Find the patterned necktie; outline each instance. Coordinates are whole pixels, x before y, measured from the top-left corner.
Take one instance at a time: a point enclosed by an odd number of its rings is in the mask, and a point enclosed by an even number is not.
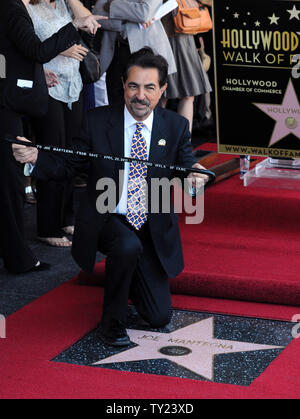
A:
[[[147,185],[146,181],[147,171],[147,165],[136,163],[131,163],[129,172],[128,187],[127,212],[126,217],[127,221],[137,230],[141,229],[147,219],[146,191]],[[145,125],[141,123],[136,123],[136,131],[133,137],[131,149],[131,158],[142,160],[147,160],[147,146],[146,141],[142,134],[142,130]]]

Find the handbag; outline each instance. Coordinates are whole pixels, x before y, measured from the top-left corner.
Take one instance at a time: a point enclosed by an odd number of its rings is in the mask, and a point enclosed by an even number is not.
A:
[[[96,55],[92,51],[85,43],[86,42],[80,41],[81,45],[88,49],[88,52],[84,59],[80,64],[80,73],[82,78],[83,84],[89,84],[97,82],[100,79],[101,75],[101,70],[99,61]]]
[[[178,6],[178,12],[174,19],[175,32],[177,33],[195,35],[199,33],[207,32],[211,30],[213,26],[211,16],[207,7],[200,3],[196,0],[177,0]]]

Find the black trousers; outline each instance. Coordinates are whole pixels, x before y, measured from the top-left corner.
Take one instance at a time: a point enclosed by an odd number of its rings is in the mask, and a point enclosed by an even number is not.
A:
[[[141,317],[150,324],[154,328],[162,327],[166,325],[170,322],[172,313],[171,297],[168,277],[163,268],[156,254],[147,223],[139,232],[135,231],[126,220],[124,216],[116,215],[112,215],[101,232],[101,236],[99,242],[99,250],[103,253],[107,255],[104,297],[103,318],[110,317],[125,322],[127,314],[128,300],[132,301]]]
[[[37,226],[38,236],[46,238],[51,237],[61,237],[64,235],[61,228],[74,225],[74,211],[73,188],[73,181],[67,181],[62,182],[52,181],[45,181],[37,180]],[[83,102],[81,96],[78,102],[72,104],[72,110],[70,110],[66,104],[49,97],[49,104],[48,113],[42,118],[35,121],[36,141],[44,145],[51,145],[59,147],[72,147],[72,138],[80,136],[82,126],[83,114]]]
[[[0,107],[0,207],[0,248],[5,267],[12,273],[21,273],[26,272],[35,266],[38,260],[33,254],[25,240],[24,219],[24,204],[25,200],[24,177],[24,165],[17,163],[13,157],[11,145],[3,140],[7,133],[13,137],[24,136],[22,115]]]

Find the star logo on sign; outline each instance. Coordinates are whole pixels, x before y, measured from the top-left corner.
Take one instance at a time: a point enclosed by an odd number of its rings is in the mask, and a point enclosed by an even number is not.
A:
[[[272,13],[274,14],[270,17],[267,17],[270,19],[270,23],[271,25],[274,24],[278,25],[278,21],[280,18],[281,17],[276,17],[275,13]]]
[[[159,359],[167,359],[211,381],[214,379],[214,357],[221,354],[240,353],[258,351],[264,351],[284,348],[279,346],[262,345],[244,342],[216,339],[214,337],[214,317],[209,318],[177,330],[171,333],[146,332],[139,330],[127,330],[129,337],[137,346],[126,351],[111,356],[95,363],[92,365],[104,365],[106,364]]]
[[[300,10],[297,10],[296,6],[294,5],[293,9],[289,10],[286,11],[289,13],[290,13],[290,20],[294,19],[294,18],[298,20],[300,20],[299,14],[300,16]]]
[[[291,134],[295,136],[300,140],[300,108],[298,98],[291,79],[289,82],[283,101],[281,105],[275,104],[264,104],[254,103],[254,105],[264,112],[270,117],[274,119],[276,123],[269,145],[269,147],[278,142],[282,139]]]

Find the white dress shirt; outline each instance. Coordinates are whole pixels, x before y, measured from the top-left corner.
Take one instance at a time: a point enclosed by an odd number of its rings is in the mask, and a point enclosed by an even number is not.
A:
[[[136,131],[136,124],[141,122],[134,119],[125,106],[124,111],[124,156],[128,158],[131,157],[131,148],[133,137]],[[115,211],[116,214],[126,215],[127,211],[128,184],[129,173],[130,163],[125,163],[124,176],[122,193],[120,201]],[[147,146],[147,158],[149,159],[151,141],[153,122],[154,116],[153,111],[146,120],[142,122],[144,126],[142,130],[142,134],[145,139]]]

